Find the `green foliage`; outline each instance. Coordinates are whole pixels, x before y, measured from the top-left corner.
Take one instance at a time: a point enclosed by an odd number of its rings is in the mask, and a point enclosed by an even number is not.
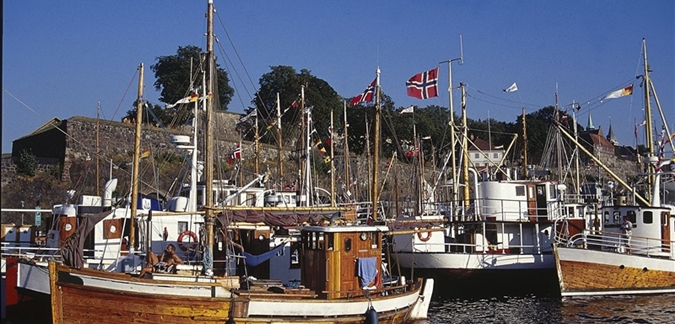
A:
[[[36,175],[38,164],[35,156],[32,152],[32,149],[24,149],[19,153],[19,157],[16,163],[16,170],[17,174],[30,177],[34,177]]]
[[[341,100],[337,93],[327,82],[312,75],[309,70],[303,69],[298,73],[295,69],[289,66],[273,66],[270,71],[259,78],[260,88],[252,102],[253,106],[247,112],[257,109],[259,121],[263,130],[266,126],[275,125],[277,118],[277,107],[276,100],[278,92],[282,114],[288,107],[287,111],[282,117],[282,135],[284,139],[299,138],[299,127],[302,116],[300,95],[304,86],[305,107],[313,106],[312,115],[315,129],[323,136],[327,131],[330,121],[330,110],[342,107]],[[261,141],[271,143],[275,142],[275,135],[268,131]],[[248,133],[247,139],[252,139],[253,134]]]

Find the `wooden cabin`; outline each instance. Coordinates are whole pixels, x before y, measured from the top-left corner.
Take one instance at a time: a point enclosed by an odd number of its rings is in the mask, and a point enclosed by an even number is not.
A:
[[[382,234],[389,229],[385,226],[309,226],[302,229],[301,274],[301,285],[313,291],[322,298],[334,299],[339,298],[363,296],[368,292],[374,292],[382,289]]]

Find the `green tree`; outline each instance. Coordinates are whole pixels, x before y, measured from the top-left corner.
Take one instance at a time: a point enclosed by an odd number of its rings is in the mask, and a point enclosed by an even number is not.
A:
[[[24,149],[19,153],[19,157],[16,163],[16,170],[17,174],[26,176],[30,177],[34,177],[36,175],[38,164],[35,156],[32,152],[32,149]]]
[[[184,47],[179,46],[175,55],[163,56],[157,57],[157,62],[150,67],[155,75],[156,80],[154,84],[156,90],[160,90],[160,95],[159,100],[166,104],[172,104],[194,92],[202,92],[196,85],[201,83],[201,71],[205,70],[204,58],[205,56],[201,48],[193,45],[189,45]],[[217,95],[214,99],[214,109],[227,110],[227,106],[230,102],[234,94],[234,89],[229,86],[229,78],[225,70],[216,65],[215,73],[214,77],[215,81],[215,92]],[[192,109],[186,105],[182,105],[172,109],[167,110],[167,115],[173,115],[172,118],[164,117],[168,120],[172,120],[176,123],[181,123],[190,118]],[[191,85],[190,80],[196,80]],[[185,113],[181,110],[189,110]]]
[[[260,125],[264,129],[276,123],[277,118],[276,103],[277,93],[279,94],[282,117],[282,134],[284,142],[299,138],[300,123],[302,116],[300,94],[304,85],[304,107],[313,107],[312,114],[313,126],[321,137],[326,135],[330,121],[330,112],[331,108],[339,109],[342,105],[337,92],[325,81],[311,74],[309,70],[303,69],[298,73],[292,66],[271,66],[271,71],[261,76],[259,83],[260,87],[252,103],[253,105],[248,111],[257,110]],[[270,143],[275,142],[275,135],[267,131],[262,140]],[[252,139],[252,135],[249,131],[247,139]]]

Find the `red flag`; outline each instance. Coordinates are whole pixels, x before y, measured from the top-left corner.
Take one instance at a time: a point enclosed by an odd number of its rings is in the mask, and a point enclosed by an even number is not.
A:
[[[437,68],[424,72],[417,74],[412,77],[406,82],[407,92],[408,96],[415,97],[419,99],[426,99],[438,96],[438,66]]]
[[[364,90],[364,92],[354,97],[350,100],[350,105],[355,105],[364,102],[369,102],[373,101],[374,96],[374,92],[376,81],[377,80],[373,80],[369,86]]]

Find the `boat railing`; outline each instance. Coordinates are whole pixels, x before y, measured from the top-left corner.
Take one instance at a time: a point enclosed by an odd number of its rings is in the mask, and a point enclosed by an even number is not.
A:
[[[651,257],[668,257],[675,260],[675,241],[658,238],[631,235],[629,241],[628,237],[621,233],[605,231],[584,231],[584,232],[573,235],[564,245],[609,252],[624,253],[648,256]]]
[[[553,250],[548,246],[542,246],[535,244],[528,244],[522,243],[518,244],[506,244],[502,242],[497,242],[496,244],[464,243],[453,242],[445,243],[436,243],[426,242],[422,245],[415,243],[414,252],[419,253],[428,252],[428,250],[438,250],[431,247],[435,246],[442,247],[444,251],[448,252],[467,253],[498,254],[536,254],[549,253]]]
[[[477,219],[494,219],[500,221],[530,221],[532,216],[539,220],[544,219],[552,221],[560,217],[561,212],[559,208],[559,202],[547,202],[545,207],[532,207],[529,202],[520,200],[481,198],[478,204]]]

